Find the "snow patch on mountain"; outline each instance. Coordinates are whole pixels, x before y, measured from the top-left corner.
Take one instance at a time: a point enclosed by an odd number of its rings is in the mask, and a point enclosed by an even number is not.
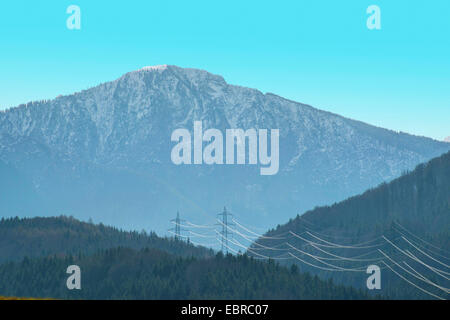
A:
[[[150,71],[148,70],[152,71],[155,70],[159,71],[163,71],[163,70],[167,69],[167,65],[157,65],[153,66],[146,66],[137,71]]]

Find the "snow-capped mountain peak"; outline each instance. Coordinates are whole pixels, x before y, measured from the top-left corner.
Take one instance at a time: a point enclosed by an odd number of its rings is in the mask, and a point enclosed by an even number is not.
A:
[[[162,71],[168,68],[166,64],[163,65],[158,65],[150,66],[146,66],[138,70],[139,71]]]

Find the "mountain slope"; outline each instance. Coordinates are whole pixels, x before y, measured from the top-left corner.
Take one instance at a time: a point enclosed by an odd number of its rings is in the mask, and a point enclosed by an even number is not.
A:
[[[337,286],[330,282],[322,281],[307,274],[300,274],[295,268],[290,270],[271,263],[258,262],[245,256],[237,257],[218,255],[210,259],[205,260],[176,258],[168,254],[155,249],[146,249],[139,251],[126,248],[117,248],[87,256],[74,257],[70,256],[35,259],[26,259],[19,263],[7,263],[0,266],[0,294],[10,296],[49,297],[63,299],[368,299],[367,295],[350,287]],[[67,266],[77,264],[81,270],[81,290],[70,290],[66,289]]]
[[[427,163],[418,165],[415,170],[400,177],[388,183],[384,183],[377,187],[369,190],[362,194],[332,205],[316,208],[307,212],[287,223],[268,233],[268,235],[272,235],[289,230],[298,231],[304,226],[315,226],[318,231],[333,235],[354,238],[369,238],[380,234],[384,230],[389,229],[394,220],[406,226],[414,232],[431,239],[443,232],[447,237],[450,230],[450,152],[441,156],[431,160]]]
[[[81,92],[47,101],[33,102],[0,113],[0,159],[31,181],[36,193],[45,205],[46,215],[68,214],[84,219],[93,217],[106,223],[132,229],[151,228],[161,233],[169,226],[168,221],[179,209],[184,216],[198,223],[213,223],[218,209],[226,205],[245,222],[260,227],[268,227],[286,220],[300,211],[347,198],[379,183],[393,179],[403,172],[450,149],[450,144],[374,127],[270,94],[264,94],[257,90],[227,84],[222,77],[201,70],[180,68],[175,66],[147,67],[127,74],[118,79]],[[228,128],[280,129],[280,170],[276,176],[259,176],[259,166],[175,166],[169,157],[174,143],[170,141],[172,131],[180,127],[192,130],[194,120],[201,120],[205,129],[213,127],[223,131]],[[25,215],[4,197],[0,202],[0,216]],[[26,215],[42,214],[42,206],[39,202]]]
[[[101,224],[97,225],[79,221],[71,217],[57,217],[24,219],[12,218],[0,220],[0,263],[21,260],[25,257],[43,257],[55,255],[86,254],[91,254],[97,251],[117,247],[125,247],[137,249],[151,248],[172,254],[176,256],[205,258],[213,256],[213,251],[202,247],[195,247],[187,243],[167,238],[159,238],[155,233],[133,232],[127,232]]]
[[[301,268],[326,278],[332,277],[336,281],[364,288],[367,275],[363,272],[334,272],[328,268],[365,269],[370,264],[376,264],[385,269],[382,273],[382,293],[390,297],[423,297],[430,298],[430,296],[407,284],[387,269],[382,260],[408,279],[432,292],[436,293],[436,288],[411,275],[411,267],[432,281],[445,287],[449,282],[444,272],[449,272],[450,256],[450,173],[450,152],[418,166],[415,170],[400,177],[387,184],[385,183],[362,194],[330,206],[320,207],[309,211],[272,230],[252,245],[249,254],[275,257],[283,254],[291,256],[290,262],[298,263]],[[290,254],[311,263],[316,266],[307,265]],[[437,291],[438,295],[448,298],[448,294]],[[411,257],[410,252],[423,263]],[[392,259],[386,258],[386,254]]]

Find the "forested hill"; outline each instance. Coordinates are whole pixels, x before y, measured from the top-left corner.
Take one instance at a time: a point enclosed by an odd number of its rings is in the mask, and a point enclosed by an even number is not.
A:
[[[120,246],[138,249],[145,248],[156,248],[175,255],[186,257],[208,257],[213,255],[212,250],[194,246],[185,242],[159,237],[154,233],[124,231],[101,224],[82,222],[71,217],[60,216],[47,218],[1,218],[0,223],[0,263],[13,260],[20,260],[24,257],[34,257],[58,254],[76,254],[80,253],[87,254],[95,252],[100,249],[106,249]]]
[[[450,258],[450,152],[442,156],[420,165],[414,170],[387,184],[383,184],[360,195],[330,206],[320,207],[308,212],[269,232],[255,242],[249,250],[249,255],[278,259],[287,264],[295,263],[304,271],[308,271],[325,279],[332,278],[335,282],[360,287],[366,287],[366,268],[373,263],[382,269],[381,286],[380,294],[394,298],[448,298],[449,293],[442,288],[448,288],[448,277]]]
[[[286,224],[278,227],[267,234],[271,236],[289,231],[302,232],[307,228],[330,236],[351,238],[355,241],[373,238],[382,234],[390,229],[393,221],[399,222],[413,232],[428,239],[442,248],[450,248],[450,152],[447,153],[424,164],[417,166],[415,170],[400,177],[387,184],[383,184],[362,194],[333,205],[316,208],[290,221]]]
[[[300,273],[296,267],[288,268],[279,266],[273,262],[260,262],[246,256],[235,257],[230,255],[224,257],[221,253],[210,259],[180,258],[155,249],[143,249],[139,251],[127,248],[116,248],[85,256],[72,256],[25,259],[21,262],[11,262],[0,265],[0,296],[45,297],[68,299],[368,299],[367,295],[352,288],[334,285],[331,281],[322,281],[308,274]],[[66,286],[66,268],[74,263],[81,268],[81,290],[68,290]]]

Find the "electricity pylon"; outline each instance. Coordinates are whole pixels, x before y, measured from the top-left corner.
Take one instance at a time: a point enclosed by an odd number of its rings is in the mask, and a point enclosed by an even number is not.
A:
[[[226,251],[226,254],[228,254],[228,236],[233,234],[228,230],[229,226],[234,226],[234,224],[229,222],[228,221],[228,217],[233,215],[227,211],[225,206],[223,212],[218,214],[217,217],[222,217],[222,221],[220,224],[216,224],[222,226],[222,231],[220,232],[221,236],[221,244],[222,242],[221,250],[222,252]]]
[[[177,210],[177,214],[176,218],[171,220],[171,222],[175,224],[175,226],[174,228],[170,228],[169,231],[173,231],[175,234],[175,240],[182,240],[181,232],[185,232],[189,230],[182,229],[181,226],[182,222],[185,222],[185,220],[181,219],[180,218],[179,212]]]

